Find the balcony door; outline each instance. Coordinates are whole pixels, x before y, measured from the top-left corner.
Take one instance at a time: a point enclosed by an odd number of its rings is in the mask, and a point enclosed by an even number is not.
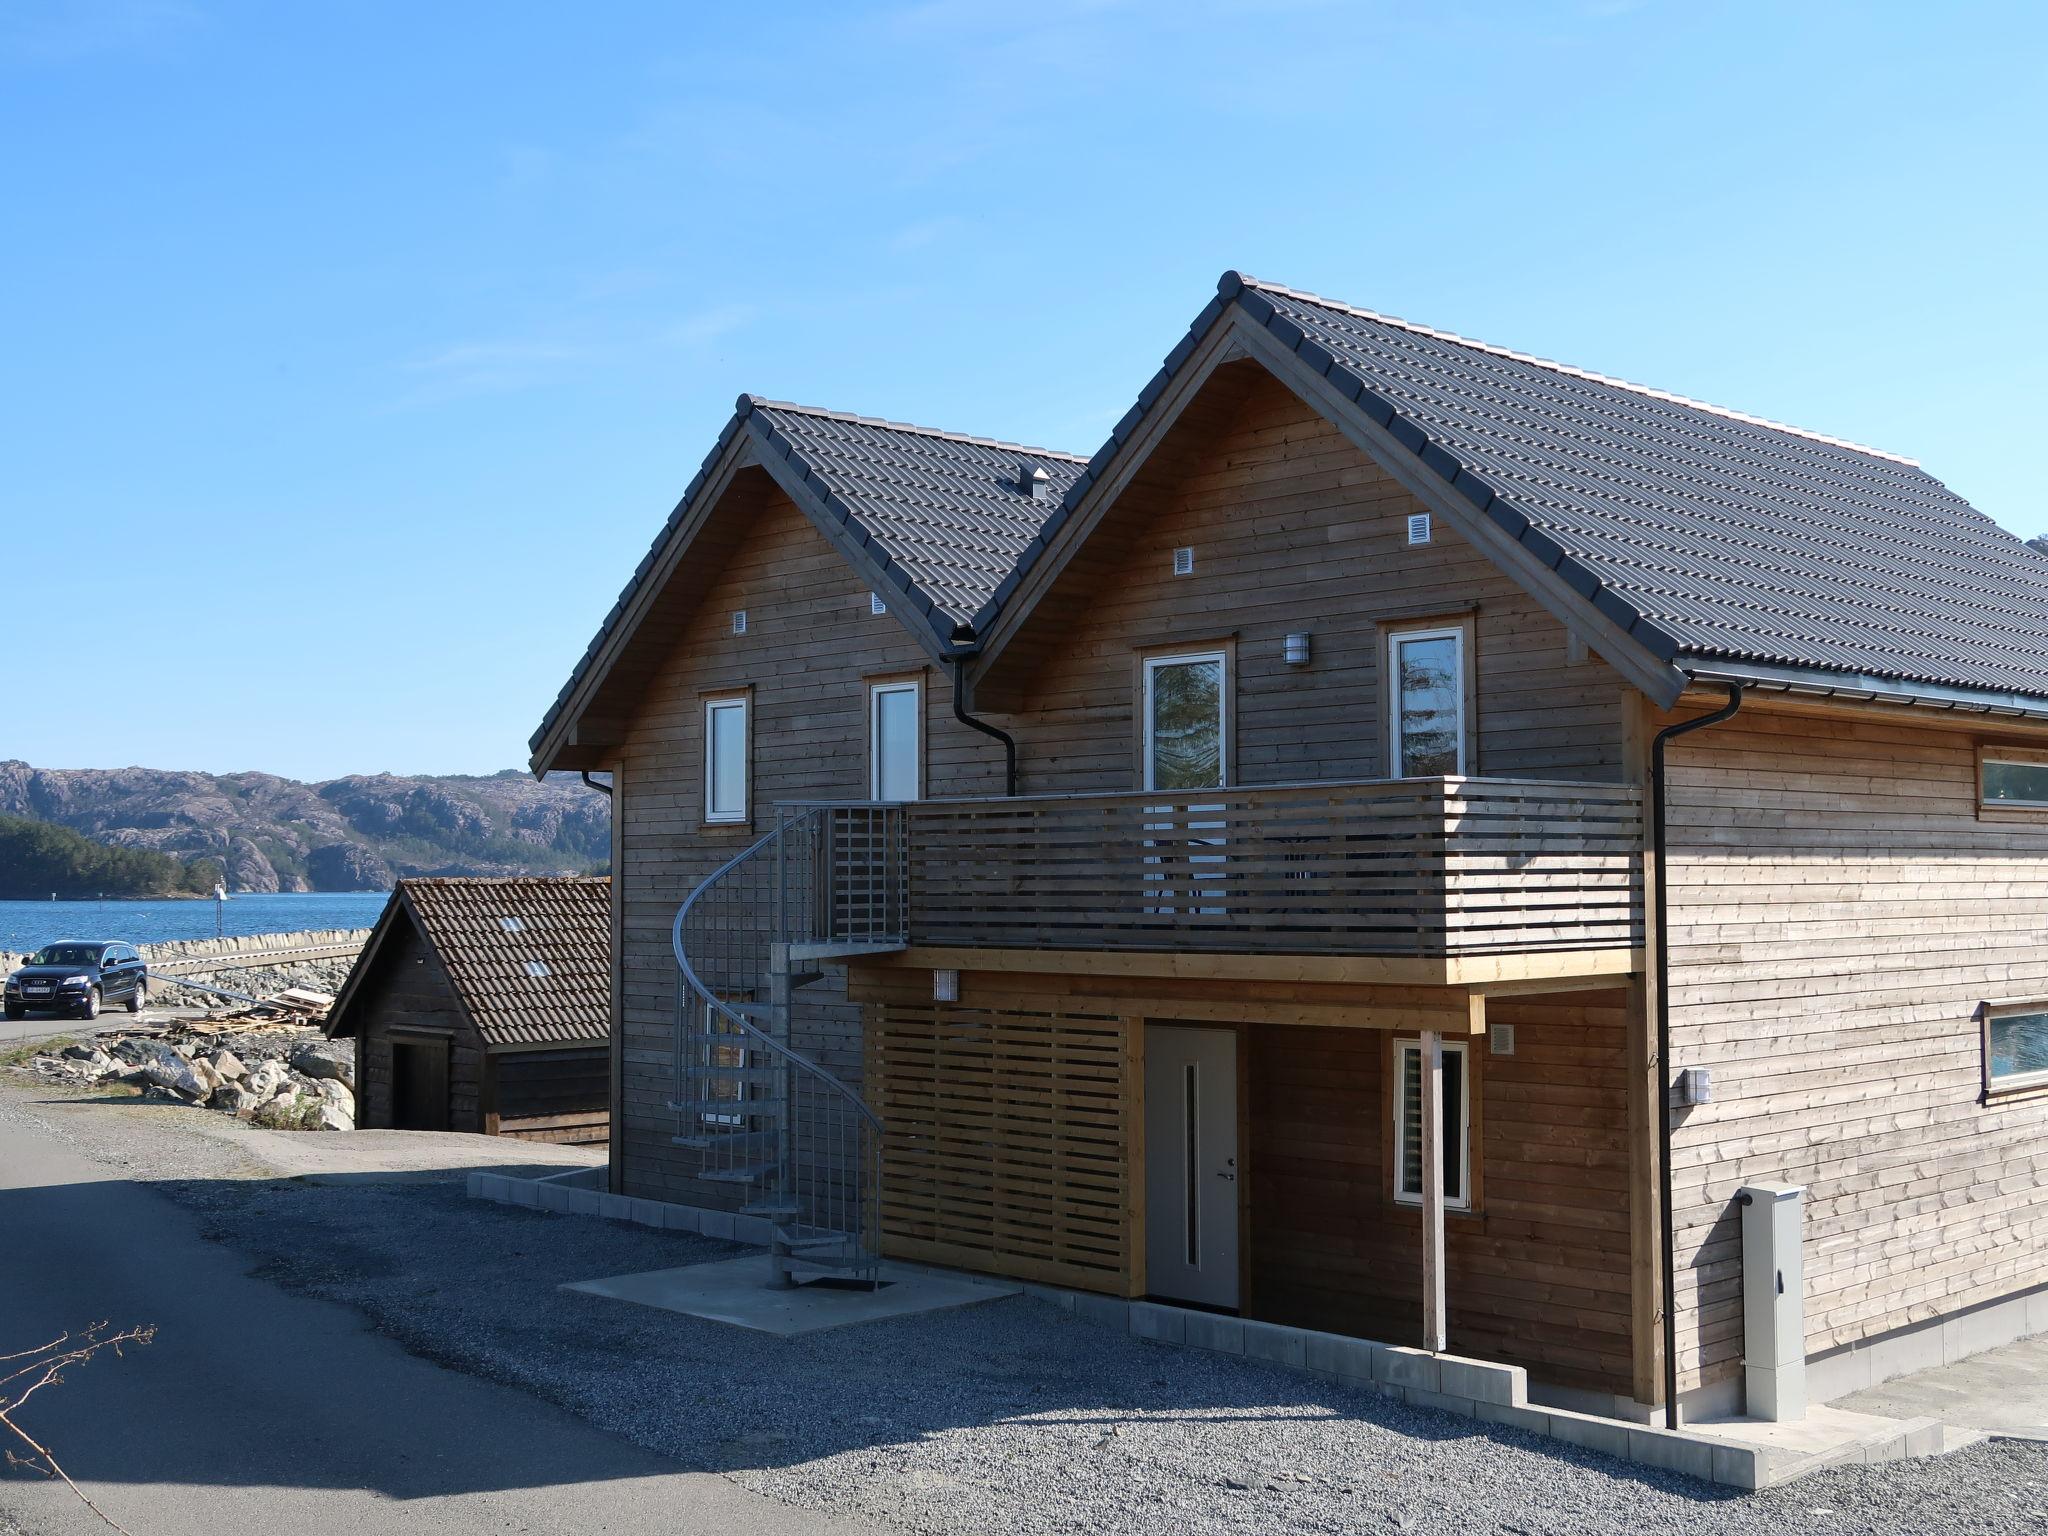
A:
[[[1233,1309],[1239,1303],[1239,1251],[1237,1041],[1231,1030],[1148,1024],[1145,1028],[1146,1267],[1148,1293],[1162,1298]]]
[[[1143,663],[1143,787],[1146,791],[1185,792],[1223,788],[1227,782],[1229,746],[1228,659],[1222,650],[1149,657]],[[1183,800],[1146,807],[1146,831],[1166,834],[1150,845],[1162,850],[1146,862],[1163,867],[1146,878],[1159,888],[1147,911],[1163,914],[1225,915],[1223,906],[1186,905],[1187,898],[1222,900],[1221,871],[1209,868],[1223,863],[1224,854],[1198,850],[1223,847],[1223,822],[1203,815],[1223,811],[1221,802]]]

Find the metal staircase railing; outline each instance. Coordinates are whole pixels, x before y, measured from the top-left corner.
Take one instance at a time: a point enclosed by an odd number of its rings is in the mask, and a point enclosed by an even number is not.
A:
[[[770,1222],[772,1270],[778,1283],[794,1283],[797,1267],[876,1282],[879,1262],[878,1225],[882,1123],[854,1088],[793,1044],[793,1036],[824,1039],[824,1008],[803,994],[831,959],[903,947],[907,931],[905,819],[901,805],[865,802],[781,806],[775,828],[708,876],[679,907],[671,935],[680,974],[675,1035],[675,1144],[698,1152],[700,1181],[743,1188],[740,1212]]]

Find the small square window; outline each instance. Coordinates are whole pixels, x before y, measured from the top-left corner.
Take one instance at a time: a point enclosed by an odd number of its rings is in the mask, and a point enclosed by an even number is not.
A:
[[[2037,1088],[2048,1088],[2048,1004],[2024,1008],[1983,1010],[1984,1088],[1991,1095]]]

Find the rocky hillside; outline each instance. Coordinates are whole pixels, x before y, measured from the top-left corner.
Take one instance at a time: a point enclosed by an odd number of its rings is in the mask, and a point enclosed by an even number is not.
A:
[[[136,768],[109,770],[46,770],[18,761],[0,761],[0,814],[50,821],[114,846],[153,850],[184,860],[206,857],[225,863],[235,891],[337,891],[385,888],[395,876],[583,873],[602,866],[609,853],[609,800],[571,775],[553,775],[544,783],[514,769],[487,777],[357,776],[311,784],[255,772],[224,775]]]

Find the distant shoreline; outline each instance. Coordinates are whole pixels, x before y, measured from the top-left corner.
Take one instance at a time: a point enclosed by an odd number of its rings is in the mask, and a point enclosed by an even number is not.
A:
[[[215,899],[211,894],[194,892],[170,892],[153,894],[70,896],[7,896],[0,893],[0,901],[29,902],[47,905],[59,905],[69,902],[93,903],[183,901],[210,901]],[[390,896],[390,889],[373,889],[351,891],[261,892],[230,892],[225,899],[230,901],[255,896],[267,899],[282,897],[303,897],[315,899],[355,896]]]

